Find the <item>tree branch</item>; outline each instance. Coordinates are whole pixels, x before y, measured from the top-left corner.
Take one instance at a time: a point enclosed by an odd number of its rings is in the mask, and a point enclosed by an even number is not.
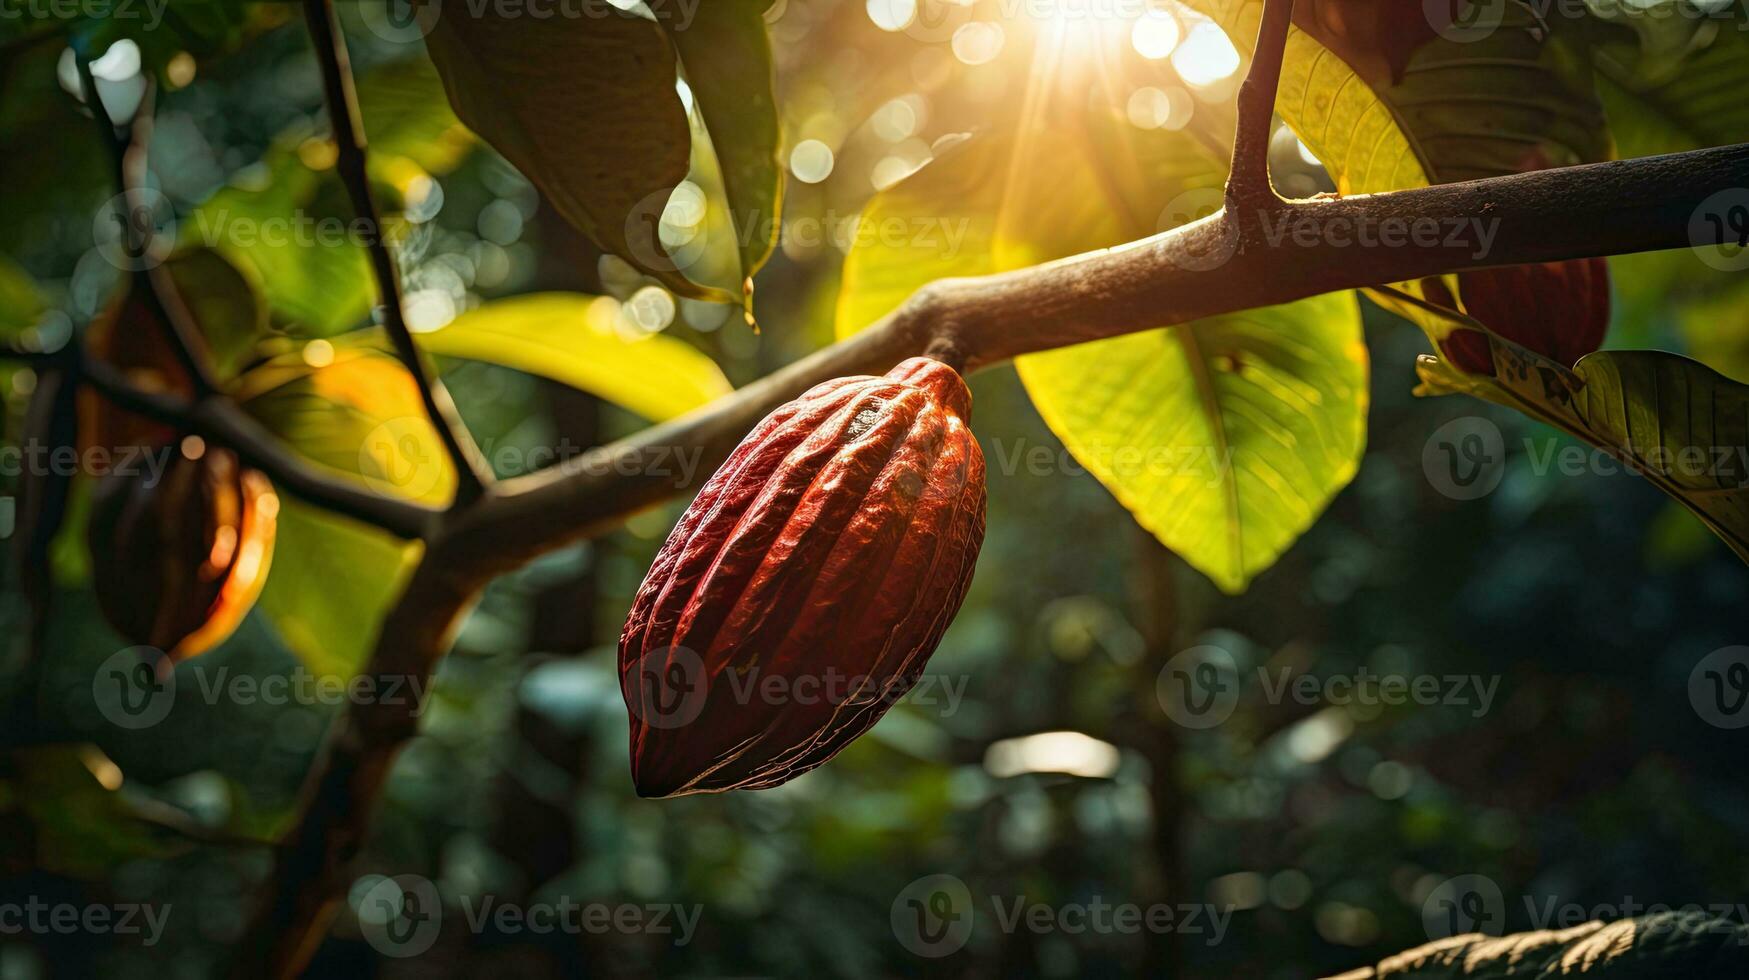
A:
[[[685,489],[663,469],[639,466],[671,459],[675,450],[703,450],[695,471],[707,475],[764,414],[818,382],[846,374],[883,372],[904,358],[944,343],[963,353],[970,371],[1016,356],[1351,289],[1478,268],[1687,247],[1689,218],[1703,199],[1749,174],[1749,143],[1731,147],[1552,170],[1368,196],[1273,203],[1244,220],[1255,231],[1224,265],[1198,271],[1236,236],[1233,215],[1226,211],[1139,242],[1008,273],[933,283],[868,330],[803,359],[708,406],[550,469],[501,484],[498,496],[450,530],[456,549],[499,573],[603,528]],[[1436,242],[1388,247],[1359,245],[1356,231],[1419,228],[1435,231]]]
[[[338,151],[337,170],[347,189],[356,214],[364,225],[369,255],[381,298],[382,324],[398,356],[417,383],[427,413],[458,473],[458,483],[453,507],[464,508],[480,498],[492,484],[492,474],[441,380],[426,370],[406,321],[399,276],[369,186],[366,155],[367,142],[358,106],[347,49],[330,0],[305,0],[306,19],[321,70],[333,134]]]
[[[83,360],[79,376],[101,394],[125,409],[161,422],[188,429],[216,444],[232,449],[248,465],[265,473],[278,489],[331,511],[370,524],[410,540],[433,537],[442,514],[418,504],[370,491],[352,482],[323,474],[295,454],[232,401],[219,393],[190,402],[175,396],[145,391],[135,386],[114,366],[92,359]]]
[[[1266,0],[1255,45],[1252,65],[1241,87],[1237,101],[1238,117],[1226,194],[1229,208],[1267,206],[1275,197],[1270,181],[1268,155],[1274,109],[1293,8],[1295,0]]]
[[[97,124],[113,162],[114,182],[126,212],[120,216],[122,234],[129,240],[128,255],[140,255],[133,273],[133,292],[144,301],[198,397],[210,394],[218,388],[200,352],[204,350],[204,336],[163,263],[147,253],[151,246],[149,235],[136,226],[135,215],[149,215],[152,209],[142,200],[148,172],[148,147],[152,127],[149,94],[131,122],[124,127],[129,135],[121,138],[100,96],[88,55],[82,43],[75,48],[75,61],[86,105]]]
[[[1130,245],[993,276],[937,281],[862,333],[819,351],[697,411],[548,470],[501,484],[479,506],[449,516],[402,597],[383,624],[366,675],[422,690],[464,612],[489,579],[574,541],[598,534],[633,513],[684,491],[696,476],[712,471],[761,417],[814,384],[842,375],[882,372],[909,355],[948,350],[972,371],[1024,354],[1301,299],[1318,294],[1477,268],[1686,247],[1690,214],[1706,197],[1749,173],[1749,144],[1345,199],[1249,202],[1239,215],[1227,211]],[[282,848],[264,905],[241,952],[237,976],[294,977],[313,953],[343,891],[345,865],[361,843],[399,747],[415,733],[416,717],[394,705],[352,704],[308,779],[301,818]],[[1434,228],[1437,241],[1406,240],[1400,247],[1358,245],[1357,229],[1380,230]],[[1231,242],[1237,250],[1221,264],[1209,265]],[[691,464],[677,475],[676,453]]]

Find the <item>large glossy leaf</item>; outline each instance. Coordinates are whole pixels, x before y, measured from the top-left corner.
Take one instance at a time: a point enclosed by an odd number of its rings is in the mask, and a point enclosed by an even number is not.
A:
[[[1691,980],[1726,980],[1749,972],[1749,927],[1699,912],[1669,912],[1633,919],[1588,922],[1571,928],[1495,936],[1473,933],[1450,937],[1396,955],[1373,966],[1348,972],[1330,980],[1504,980],[1534,977],[1574,977],[1586,980],[1644,980],[1648,978],[1687,978]]]
[[[1070,449],[1156,537],[1228,591],[1237,592],[1269,566],[1314,522],[1336,490],[1351,481],[1364,448],[1367,399],[1367,355],[1359,334],[1359,313],[1353,293],[1335,293],[1285,306],[1262,309],[1022,359],[1018,368],[1041,414]]]
[[[691,282],[675,266],[659,238],[659,220],[671,191],[687,175],[690,139],[686,115],[676,95],[677,65],[673,48],[656,20],[602,5],[598,16],[555,19],[511,16],[497,7],[474,8],[461,0],[449,0],[425,41],[458,116],[534,182],[559,214],[610,251],[684,296],[724,298],[719,293]]]
[[[577,294],[549,293],[500,300],[461,315],[445,327],[419,336],[420,347],[429,353],[494,363],[567,384],[659,422],[683,413],[728,392],[731,386],[713,360],[690,344],[664,335],[637,335],[618,325],[619,305],[611,299]]]
[[[1294,542],[1354,473],[1363,449],[1367,398],[1367,360],[1355,298],[1344,294],[1024,357],[1016,365],[1039,412],[1071,452],[1157,537],[1226,590],[1240,591]],[[1191,200],[1218,204],[1224,164],[1185,135],[1126,130],[1108,110],[1073,126],[1051,130],[1046,152],[1041,132],[1020,131],[1011,139],[978,141],[945,156],[874,199],[862,218],[876,227],[905,227],[905,236],[862,236],[847,258],[838,313],[841,333],[862,328],[930,279],[1022,266],[1142,237],[1167,224],[1198,216]]]
[[[1599,89],[1622,158],[1669,153],[1738,142],[1749,134],[1749,101],[1741,97],[1749,88],[1749,13],[1739,4],[1727,4],[1702,18],[1670,9],[1689,0],[1665,0],[1627,19],[1635,26],[1657,31],[1656,35],[1621,38],[1600,47],[1595,61],[1602,80]]]
[[[1493,336],[1494,377],[1465,375],[1434,358],[1424,357],[1418,365],[1424,394],[1462,392],[1517,409],[1608,451],[1691,510],[1744,560],[1749,562],[1749,387],[1731,380],[1697,362],[1663,351],[1601,351],[1583,357],[1572,369]]]
[[[776,241],[782,173],[777,110],[772,85],[771,51],[763,15],[771,0],[720,0],[699,5],[690,22],[670,24],[668,34],[679,54],[689,86],[715,151],[736,235],[742,275],[751,276],[769,256]]]

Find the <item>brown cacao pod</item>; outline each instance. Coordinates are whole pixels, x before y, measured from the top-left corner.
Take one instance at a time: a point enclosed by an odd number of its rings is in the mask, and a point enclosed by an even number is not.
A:
[[[130,642],[158,648],[174,663],[198,655],[228,638],[254,603],[267,577],[276,531],[278,500],[266,475],[243,466],[231,450],[183,444],[197,453],[170,451],[171,460],[159,475],[151,470],[103,475],[94,486],[89,530],[94,589],[105,617]]]
[[[660,550],[632,606],[620,642],[621,685],[631,716],[631,767],[636,790],[646,798],[775,786],[822,764],[875,723],[916,681],[964,598],[984,533],[984,461],[969,427],[970,392],[956,370],[936,360],[912,357],[883,377],[859,376],[827,381],[774,411],[751,432],[698,494]]]
[[[1495,333],[1568,366],[1601,347],[1610,317],[1610,295],[1607,263],[1601,258],[1475,270],[1460,274],[1460,289],[1467,314]],[[1493,363],[1486,337],[1473,330],[1459,330],[1445,339],[1443,346],[1452,363],[1468,373],[1493,375]],[[1450,306],[1449,297],[1429,296]]]

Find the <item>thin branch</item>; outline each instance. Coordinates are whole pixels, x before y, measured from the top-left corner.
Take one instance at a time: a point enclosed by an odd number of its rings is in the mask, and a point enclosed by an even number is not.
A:
[[[335,17],[331,0],[305,0],[306,19],[321,70],[334,139],[338,150],[337,169],[346,186],[358,219],[364,224],[368,250],[380,293],[383,325],[399,357],[418,384],[426,410],[458,472],[458,484],[454,506],[463,508],[482,497],[492,484],[492,473],[461,419],[455,405],[442,381],[426,370],[406,322],[399,277],[370,188],[366,163],[366,138],[359,110],[345,41]]]
[[[1238,117],[1227,189],[1228,205],[1265,206],[1276,198],[1270,183],[1268,158],[1271,126],[1293,8],[1295,0],[1266,0],[1250,70],[1240,89],[1237,102]]]
[[[1130,245],[998,275],[934,282],[866,331],[813,354],[684,417],[659,425],[561,466],[499,485],[498,493],[446,523],[382,627],[366,674],[419,690],[446,651],[454,628],[488,579],[581,538],[597,535],[639,510],[680,493],[714,469],[759,418],[812,385],[837,376],[884,371],[908,355],[951,349],[974,371],[1022,354],[1296,300],[1318,294],[1477,268],[1687,247],[1689,217],[1705,198],[1749,173],[1749,144],[1729,147],[1335,200],[1274,203],[1266,215],[1280,234],[1212,269],[1201,261],[1230,228],[1224,213]],[[238,965],[238,976],[294,977],[313,954],[343,892],[345,865],[362,843],[397,751],[415,733],[417,719],[398,706],[359,702],[346,715],[308,778],[301,816],[285,843]],[[1355,228],[1393,224],[1462,228],[1486,237],[1441,237],[1439,243],[1367,248],[1355,243]]]
[[[197,396],[206,396],[218,388],[200,353],[204,348],[203,334],[165,266],[146,253],[151,243],[135,225],[134,216],[151,213],[142,196],[147,182],[148,147],[152,125],[149,95],[126,128],[128,137],[121,137],[103,104],[87,53],[82,45],[75,47],[75,61],[86,105],[95,120],[113,161],[114,182],[126,212],[120,216],[122,234],[129,238],[128,254],[141,256],[133,273],[133,292],[145,301]]]
[[[191,402],[175,396],[142,390],[131,383],[122,371],[104,362],[86,358],[81,367],[82,379],[105,397],[129,411],[188,430],[236,452],[246,464],[265,473],[280,490],[335,513],[355,519],[410,540],[434,537],[442,513],[405,500],[374,492],[341,478],[327,476],[299,457],[227,397],[216,394]]]

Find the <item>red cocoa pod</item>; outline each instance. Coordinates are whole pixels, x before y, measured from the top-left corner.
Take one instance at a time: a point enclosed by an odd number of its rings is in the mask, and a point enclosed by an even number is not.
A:
[[[130,642],[163,650],[172,664],[200,654],[228,638],[252,606],[266,580],[276,534],[278,500],[266,475],[242,466],[232,451],[186,443],[189,453],[166,447],[170,461],[160,474],[145,466],[100,477],[93,490],[89,530],[94,589],[105,618]]]
[[[965,596],[984,533],[984,461],[969,427],[970,392],[956,370],[936,360],[912,357],[883,377],[859,376],[827,381],[774,411],[755,427],[699,493],[660,550],[632,605],[620,642],[621,687],[631,715],[631,769],[638,794],[649,798],[776,786],[824,763],[870,727],[915,683]]]
[[[1460,289],[1467,314],[1503,337],[1568,366],[1601,347],[1610,317],[1610,299],[1607,263],[1601,258],[1475,270],[1460,274]],[[1487,338],[1472,330],[1457,330],[1442,345],[1454,365],[1471,374],[1494,374]]]

